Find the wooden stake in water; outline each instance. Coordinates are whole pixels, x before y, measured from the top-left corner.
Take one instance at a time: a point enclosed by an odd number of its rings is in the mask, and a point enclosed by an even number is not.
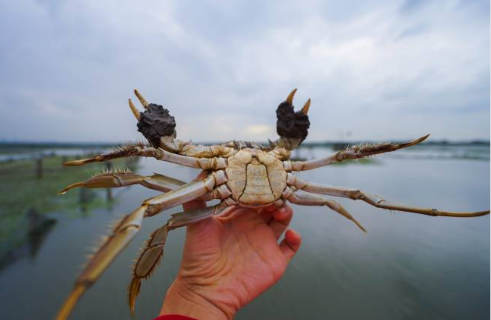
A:
[[[112,195],[112,190],[111,188],[107,188],[106,191],[106,198],[109,203],[110,200],[111,202],[113,198]],[[112,168],[112,163],[110,162],[106,162],[106,169],[110,172]]]
[[[41,158],[37,158],[35,162],[35,169],[36,177],[39,178],[39,179],[43,177],[43,159]]]

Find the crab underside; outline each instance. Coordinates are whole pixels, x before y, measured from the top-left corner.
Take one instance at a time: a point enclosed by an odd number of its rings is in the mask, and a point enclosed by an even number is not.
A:
[[[256,143],[235,141],[209,146],[196,145],[176,139],[175,120],[166,109],[159,105],[149,103],[135,90],[136,95],[146,111],[140,113],[130,99],[129,105],[138,122],[138,129],[151,145],[140,143],[121,147],[110,153],[98,155],[88,159],[71,161],[64,164],[74,166],[126,157],[142,156],[203,170],[197,179],[189,183],[159,174],[142,176],[127,170],[103,172],[84,182],[76,183],[60,191],[60,195],[75,187],[96,188],[115,188],[138,184],[164,193],[143,201],[141,206],[120,220],[86,266],[76,282],[73,290],[58,314],[57,320],[66,319],[82,294],[95,282],[114,259],[134,237],[141,227],[143,219],[160,213],[166,210],[192,200],[219,200],[218,204],[198,209],[173,214],[166,224],[152,233],[135,264],[129,290],[129,303],[132,313],[140,289],[141,279],[149,277],[162,257],[167,235],[170,230],[188,225],[221,213],[231,206],[244,206],[258,209],[267,206],[280,206],[287,201],[298,205],[317,206],[326,206],[355,223],[364,232],[363,226],[337,202],[324,196],[339,197],[362,201],[379,208],[435,216],[464,217],[475,217],[489,214],[490,210],[478,212],[451,212],[415,207],[389,201],[357,189],[332,186],[305,181],[297,177],[293,172],[310,170],[347,160],[355,160],[412,146],[424,141],[429,135],[403,144],[387,143],[354,146],[324,158],[306,161],[289,161],[291,151],[298,147],[306,137],[310,125],[308,115],[310,98],[300,111],[294,112],[293,101],[296,89],[277,107],[277,131],[280,138],[266,147]]]

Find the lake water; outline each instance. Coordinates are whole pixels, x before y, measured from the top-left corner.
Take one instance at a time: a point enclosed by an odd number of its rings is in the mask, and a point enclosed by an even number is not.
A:
[[[276,285],[241,311],[235,319],[446,319],[490,319],[490,216],[470,219],[436,218],[407,213],[383,211],[363,203],[340,199],[341,203],[367,228],[368,234],[361,233],[353,223],[326,208],[293,206],[295,213],[291,226],[303,235],[303,245],[284,276]],[[116,199],[112,208],[95,210],[82,216],[58,212],[51,215],[59,221],[49,233],[35,256],[26,255],[7,266],[0,272],[0,319],[52,319],[68,294],[91,248],[97,244],[112,222],[137,207],[142,200],[157,193],[137,186],[115,191]],[[420,206],[459,211],[475,211],[488,209],[490,204],[490,174],[489,149],[477,153],[487,155],[479,160],[451,156],[436,149],[416,149],[380,156],[371,164],[354,163],[349,165],[332,166],[299,174],[303,179],[333,185],[356,187],[392,200]],[[126,302],[132,262],[149,233],[163,225],[171,213],[181,210],[177,208],[146,220],[140,233],[93,287],[83,296],[69,319],[132,319]],[[169,235],[165,258],[149,281],[143,281],[136,309],[136,319],[153,319],[158,313],[163,298],[178,269],[182,250],[185,230],[176,230]],[[148,174],[158,172],[189,181],[196,175],[197,171],[144,158],[139,173]],[[300,156],[320,156],[332,152],[326,149],[301,150]]]

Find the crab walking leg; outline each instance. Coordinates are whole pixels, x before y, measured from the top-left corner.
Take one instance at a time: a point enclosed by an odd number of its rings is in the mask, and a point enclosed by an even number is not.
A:
[[[111,235],[106,239],[86,266],[77,280],[75,284],[74,288],[57,315],[55,320],[62,320],[66,319],[81,296],[101,275],[115,258],[126,246],[134,237],[141,227],[142,220],[144,216],[146,207],[142,206],[123,218],[114,228]]]
[[[140,229],[142,220],[145,216],[151,216],[156,214],[163,210],[176,206],[204,195],[210,192],[217,181],[221,183],[226,179],[223,172],[219,171],[209,175],[204,179],[190,183],[168,193],[151,198],[145,201],[142,206],[121,220],[114,229],[112,234],[103,244],[88,264],[77,281],[74,289],[58,314],[56,320],[64,320],[69,314],[80,297],[91,284],[93,284],[114,259],[120,251],[124,248]],[[172,227],[176,224],[180,223],[181,219],[176,217],[174,222],[168,226]]]
[[[109,161],[114,159],[132,157],[136,156],[151,157],[157,158],[160,154],[158,149],[140,144],[133,144],[120,147],[109,153],[96,155],[90,158],[78,160],[68,161],[63,164],[65,166],[75,166],[84,165],[89,163]]]
[[[306,161],[285,161],[284,166],[287,171],[304,171],[318,168],[347,160],[352,160],[364,158],[383,153],[390,152],[416,145],[427,139],[429,134],[418,139],[405,143],[400,144],[386,143],[371,145],[363,145],[353,146],[345,150],[336,153],[328,157],[324,158]]]
[[[330,200],[318,195],[305,193],[299,193],[291,191],[288,187],[282,196],[292,203],[301,205],[310,206],[326,206],[347,218],[355,223],[362,231],[366,232],[365,228],[349,213],[338,203],[336,201]]]
[[[136,299],[140,291],[141,283],[141,279],[150,277],[158,263],[163,258],[166,239],[169,231],[181,227],[206,219],[223,211],[228,206],[224,201],[219,204],[214,206],[187,211],[173,214],[171,219],[162,227],[153,232],[140,254],[138,259],[133,268],[133,277],[129,287],[129,304],[132,314],[134,313]]]
[[[135,156],[152,157],[162,161],[178,164],[185,166],[204,170],[219,169],[224,169],[227,165],[227,159],[218,157],[214,158],[197,158],[179,155],[164,150],[160,148],[156,148],[138,144],[134,145],[130,145],[122,147],[110,153],[97,155],[90,158],[79,160],[69,161],[64,163],[65,166],[77,166],[97,162],[102,162],[119,158],[131,157]]]
[[[85,182],[80,182],[69,185],[58,193],[60,195],[64,194],[70,190],[77,187],[94,188],[116,188],[139,184],[150,189],[164,192],[168,192],[179,188],[187,184],[186,182],[163,175],[159,174],[155,174],[151,176],[142,176],[131,173],[106,173],[89,179]],[[217,191],[213,190],[212,192],[208,193],[198,199],[206,201],[217,199],[222,199],[216,195]]]
[[[366,193],[357,189],[353,189],[330,186],[304,181],[296,177],[292,185],[301,190],[313,193],[328,195],[347,198],[354,200],[361,200],[371,205],[379,208],[414,213],[432,216],[464,217],[474,217],[486,215],[490,213],[490,211],[468,212],[451,212],[428,208],[420,208],[406,205],[384,200],[380,197]],[[291,180],[289,175],[289,180]]]
[[[166,192],[179,188],[186,184],[185,182],[160,174],[155,174],[151,176],[143,176],[130,172],[106,172],[95,176],[84,182],[75,183],[68,186],[59,192],[60,195],[65,193],[71,189],[79,187],[92,188],[116,188],[139,184],[150,189]]]
[[[149,199],[144,201],[144,204],[148,206],[145,215],[147,216],[151,216],[159,212],[192,200],[200,199],[206,201],[219,198],[224,199],[230,196],[231,194],[226,185],[228,179],[224,170],[219,170],[211,173],[201,180],[196,180],[170,192]],[[205,171],[204,174],[208,174]]]
[[[217,172],[208,175],[205,179],[191,182],[181,187],[164,194],[145,200],[143,203],[147,208],[144,216],[152,216],[162,211],[182,204],[189,201],[197,199],[212,191],[216,184],[216,177]]]

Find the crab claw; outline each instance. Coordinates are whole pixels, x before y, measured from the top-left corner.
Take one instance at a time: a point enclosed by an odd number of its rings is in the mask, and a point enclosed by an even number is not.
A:
[[[310,99],[308,100],[300,111],[294,112],[293,99],[297,89],[293,89],[285,101],[280,104],[276,110],[277,118],[277,132],[281,139],[269,144],[274,148],[277,147],[284,148],[288,150],[292,150],[296,148],[304,141],[308,134],[308,129],[310,125],[309,119],[307,114],[310,106]]]
[[[134,105],[130,98],[129,102],[130,108],[134,115],[138,121],[137,125],[139,133],[140,131],[153,147],[160,148],[173,153],[179,153],[185,144],[183,141],[176,139],[176,122],[174,117],[170,115],[169,110],[158,104],[150,103],[135,88],[134,92],[140,102],[145,108],[144,112],[139,112]]]
[[[141,182],[145,177],[135,174],[129,171],[123,171],[119,172],[104,172],[100,174],[95,176],[88,180],[84,182],[80,182],[72,184],[68,186],[59,192],[58,195],[64,194],[71,189],[80,187],[91,188],[114,188],[127,186],[141,183]]]
[[[135,108],[131,100],[129,100],[130,107],[133,113],[138,120],[138,131],[142,133],[149,142],[155,147],[166,147],[165,144],[173,145],[176,133],[175,130],[176,125],[175,118],[169,114],[169,110],[165,109],[162,105],[158,105],[153,103],[148,103],[139,92],[135,88],[134,92],[146,110],[140,114],[136,108]],[[164,141],[164,146],[162,146],[162,138]]]

